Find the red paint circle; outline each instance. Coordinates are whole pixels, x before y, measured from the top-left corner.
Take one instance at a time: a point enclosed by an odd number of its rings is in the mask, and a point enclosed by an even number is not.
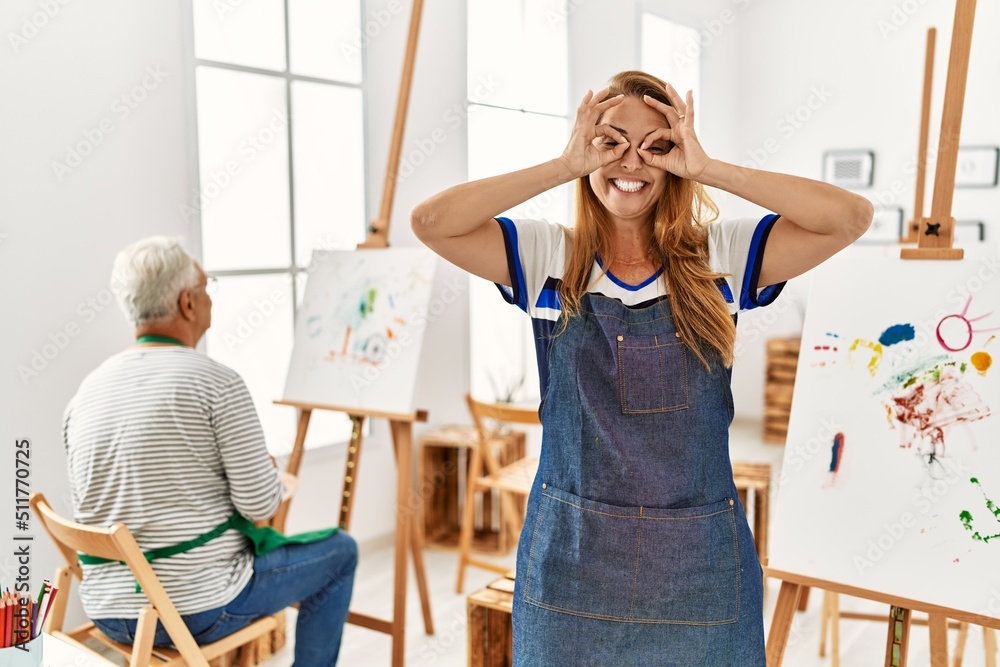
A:
[[[953,352],[959,352],[969,348],[973,340],[973,333],[971,324],[968,319],[960,315],[954,314],[944,317],[939,323],[936,329],[936,336],[939,343],[944,349]],[[951,318],[956,318],[962,320],[966,327],[968,337],[966,342],[962,347],[956,348],[951,347],[945,342],[941,333],[941,328],[944,323]]]

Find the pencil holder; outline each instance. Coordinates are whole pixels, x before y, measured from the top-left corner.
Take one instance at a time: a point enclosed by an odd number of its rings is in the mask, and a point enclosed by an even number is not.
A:
[[[41,633],[36,638],[22,645],[0,649],[0,667],[41,667],[42,663],[42,643],[43,639]]]

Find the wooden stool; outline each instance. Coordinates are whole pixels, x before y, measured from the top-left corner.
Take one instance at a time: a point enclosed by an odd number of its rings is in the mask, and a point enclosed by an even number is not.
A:
[[[509,571],[506,576],[492,583],[485,588],[472,594],[467,598],[468,632],[468,667],[510,667],[512,663],[512,605],[514,586],[514,571]]]
[[[752,509],[753,521],[751,525],[758,556],[762,564],[765,562],[767,550],[770,481],[771,477],[770,464],[733,462],[733,469],[734,480],[740,500],[745,510],[749,515],[751,508],[748,502],[749,491],[753,491],[753,504]]]

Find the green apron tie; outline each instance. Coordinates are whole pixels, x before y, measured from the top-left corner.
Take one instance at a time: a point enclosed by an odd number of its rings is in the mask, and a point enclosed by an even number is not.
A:
[[[147,562],[172,556],[192,550],[203,545],[220,536],[231,528],[236,530],[251,540],[256,556],[263,556],[289,544],[308,544],[324,540],[340,531],[338,527],[306,532],[287,536],[269,526],[257,527],[252,521],[235,512],[226,522],[192,539],[178,544],[142,552]],[[96,565],[117,562],[124,564],[124,562],[78,553],[79,562],[85,565]],[[137,581],[136,592],[142,592]]]

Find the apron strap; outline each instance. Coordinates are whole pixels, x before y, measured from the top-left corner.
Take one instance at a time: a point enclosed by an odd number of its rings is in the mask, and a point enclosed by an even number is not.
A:
[[[173,545],[150,550],[142,553],[147,562],[180,554],[204,545],[231,529],[235,529],[253,542],[255,556],[263,556],[287,544],[308,544],[324,540],[339,531],[339,527],[313,531],[287,536],[269,526],[259,527],[235,511],[226,521],[207,532],[192,539]],[[118,562],[125,566],[125,562],[80,553],[76,555],[80,563],[86,565],[97,565]],[[141,586],[136,582],[136,593],[141,592]]]

